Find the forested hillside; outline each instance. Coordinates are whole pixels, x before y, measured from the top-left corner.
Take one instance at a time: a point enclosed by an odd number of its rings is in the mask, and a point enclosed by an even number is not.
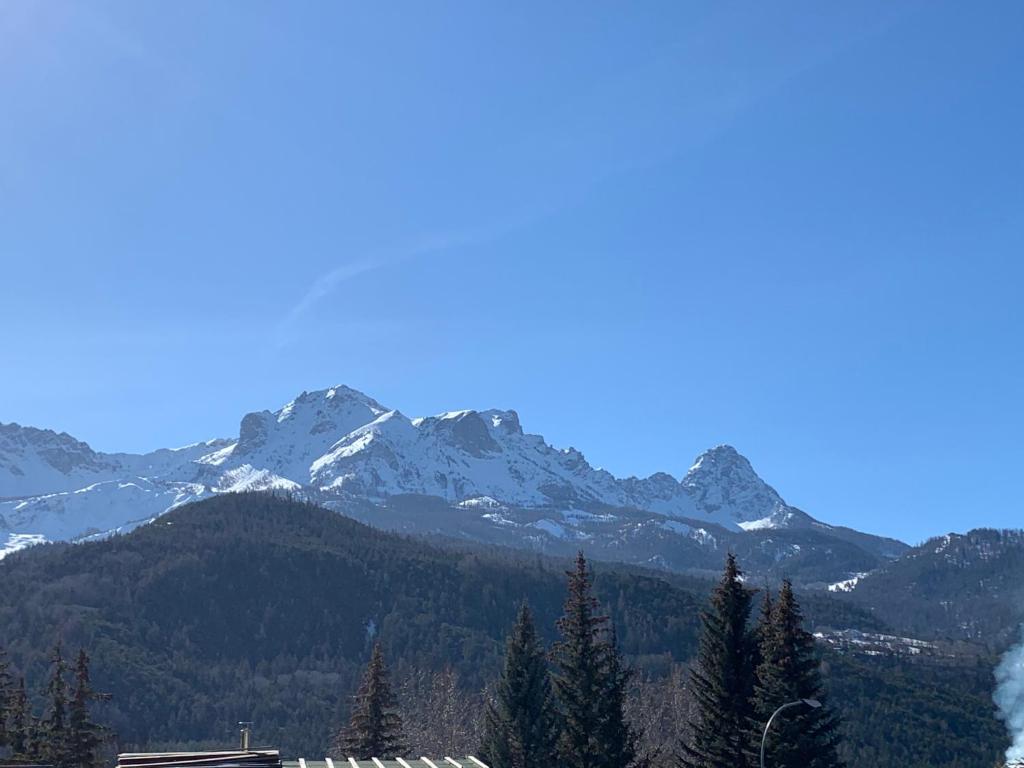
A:
[[[92,652],[96,687],[115,696],[98,714],[120,734],[124,746],[142,747],[230,743],[238,720],[255,720],[259,739],[292,754],[323,755],[331,731],[343,721],[351,694],[374,639],[379,639],[397,677],[450,665],[467,691],[474,692],[493,679],[519,601],[528,596],[545,643],[551,641],[565,592],[564,562],[525,555],[451,549],[374,530],[325,510],[265,494],[225,495],[178,510],[126,536],[82,545],[47,545],[0,560],[0,643],[9,649],[15,670],[36,684],[44,678],[46,650],[59,635],[68,646],[85,646]],[[826,662],[835,702],[846,719],[846,757],[879,766],[991,766],[1004,737],[990,705],[988,661],[924,667],[906,662],[828,655]],[[699,609],[707,598],[707,583],[597,564],[596,593],[615,619],[622,648],[632,662],[655,679],[692,658],[696,647]],[[832,598],[806,596],[807,617],[829,627],[885,628],[860,609]]]
[[[862,579],[847,597],[851,602],[870,609],[884,621],[918,637],[964,639],[984,644],[999,653],[1018,638],[1018,625],[1024,618],[1024,532],[1017,530],[976,529],[965,534],[952,534],[932,539]]]

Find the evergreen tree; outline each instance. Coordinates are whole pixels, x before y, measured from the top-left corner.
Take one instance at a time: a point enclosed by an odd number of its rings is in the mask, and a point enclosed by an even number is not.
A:
[[[758,668],[757,681],[753,698],[754,712],[753,747],[759,750],[764,725],[779,706],[803,699],[812,699],[823,703],[819,709],[804,706],[787,709],[776,718],[767,736],[766,749],[772,768],[834,768],[840,764],[836,749],[840,739],[838,718],[825,701],[825,694],[813,636],[802,628],[803,618],[789,581],[783,582],[778,598],[768,615],[763,617],[760,631],[762,660]]]
[[[494,701],[488,705],[481,753],[486,763],[503,768],[540,768],[556,764],[558,734],[557,719],[546,660],[528,605],[524,602],[520,609],[516,625],[508,638],[503,671],[494,691]]]
[[[27,731],[26,754],[31,757],[34,761],[42,761],[47,760],[48,751],[48,743],[46,739],[45,730],[42,719],[30,713]]]
[[[68,696],[68,687],[66,679],[67,666],[62,654],[62,647],[59,641],[53,649],[50,660],[51,664],[51,673],[45,689],[48,700],[48,708],[45,716],[39,725],[40,756],[59,768],[66,766],[68,759],[68,725],[67,718]]]
[[[402,756],[405,750],[402,729],[402,723],[388,679],[388,675],[380,644],[376,643],[373,648],[371,659],[355,697],[350,723],[339,735],[337,746],[343,756],[364,759]]]
[[[75,768],[94,768],[100,764],[98,751],[104,741],[104,730],[91,720],[89,709],[91,703],[109,698],[106,694],[95,692],[91,685],[89,666],[89,657],[85,650],[81,649],[78,655],[75,668],[75,684],[68,711],[68,763]]]
[[[648,756],[641,757],[639,747],[641,734],[631,726],[626,717],[626,708],[629,685],[632,679],[632,673],[624,664],[618,649],[615,625],[610,623],[606,648],[606,659],[604,693],[600,700],[602,728],[600,734],[608,756],[606,763],[610,767],[631,765],[637,768],[648,765],[651,760]]]
[[[729,554],[722,579],[713,591],[709,606],[701,613],[702,631],[696,664],[691,679],[697,713],[691,724],[691,738],[681,745],[681,765],[687,768],[745,768],[752,764],[749,748],[757,647],[756,636],[748,627],[753,592],[743,586],[740,570],[733,555]]]
[[[31,735],[32,719],[25,686],[25,679],[21,678],[18,686],[14,691],[9,705],[7,723],[10,745],[13,755],[20,757],[34,757],[31,748],[32,740]]]
[[[14,693],[6,651],[0,647],[0,750],[11,745],[11,735],[9,725],[10,712],[13,703]]]
[[[766,646],[767,634],[770,633],[773,621],[775,606],[770,589],[766,582],[764,589],[761,611],[755,630],[754,640],[755,644],[753,657],[755,672],[759,667],[762,661],[762,650]]]
[[[628,677],[609,629],[609,618],[600,614],[597,600],[592,595],[592,574],[581,551],[577,558],[575,570],[568,572],[568,595],[563,616],[557,624],[562,636],[552,651],[556,669],[554,683],[562,720],[558,765],[568,768],[626,768],[637,763],[637,738],[624,717],[625,687]]]

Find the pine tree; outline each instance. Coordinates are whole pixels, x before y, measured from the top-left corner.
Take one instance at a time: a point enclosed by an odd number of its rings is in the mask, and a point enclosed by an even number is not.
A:
[[[31,747],[32,743],[32,717],[29,707],[24,678],[20,678],[18,687],[14,690],[8,710],[8,730],[10,737],[10,745],[13,755],[19,757],[34,757]]]
[[[772,628],[775,605],[768,585],[766,582],[762,604],[761,611],[755,631],[754,666],[756,671],[762,661],[762,652],[765,646],[767,637]]]
[[[49,703],[46,715],[39,725],[40,748],[41,756],[58,768],[65,768],[68,760],[68,725],[67,721],[68,689],[66,678],[67,666],[62,654],[62,647],[59,641],[54,648],[51,655],[51,674],[45,690]]]
[[[556,669],[554,684],[562,721],[558,765],[568,768],[626,768],[637,763],[637,736],[624,718],[625,688],[629,674],[623,667],[610,630],[608,617],[600,615],[598,602],[592,595],[592,574],[582,553],[577,558],[575,570],[568,572],[568,594],[563,617],[557,622],[562,638],[555,646],[552,654]]]
[[[10,746],[12,738],[9,727],[9,721],[14,695],[14,690],[9,670],[9,664],[6,651],[0,647],[0,749]]]
[[[43,721],[34,714],[30,714],[27,731],[26,754],[31,757],[34,761],[42,761],[47,760],[48,748]]]
[[[753,699],[754,709],[753,748],[759,750],[763,726],[779,706],[803,699],[817,700],[823,704],[819,709],[803,706],[787,709],[776,718],[767,736],[766,749],[772,768],[835,768],[841,764],[837,754],[837,746],[840,738],[838,718],[827,704],[813,636],[802,628],[803,617],[788,580],[783,582],[778,598],[768,615],[763,617],[759,633],[761,640],[761,658]]]
[[[486,763],[503,768],[540,768],[556,764],[558,733],[557,720],[545,654],[538,638],[528,605],[524,602],[520,609],[516,625],[508,639],[504,667],[494,692],[494,701],[488,705],[481,755]]]
[[[721,580],[712,593],[710,604],[701,614],[702,630],[697,661],[691,677],[697,713],[691,724],[691,737],[681,748],[680,764],[688,768],[745,768],[752,763],[749,749],[751,724],[753,715],[752,698],[755,683],[756,637],[748,626],[753,593],[742,585],[742,575],[734,556],[730,554]]]
[[[629,685],[632,679],[632,673],[626,667],[618,650],[617,635],[614,624],[610,624],[606,646],[605,692],[600,701],[602,718],[601,741],[605,746],[607,759],[605,764],[612,768],[631,765],[637,768],[649,764],[649,756],[641,757],[639,753],[640,733],[631,726],[626,717],[626,710]]]
[[[355,697],[353,710],[349,725],[339,735],[336,748],[346,757],[364,759],[402,756],[405,750],[402,731],[402,723],[388,679],[388,675],[380,644],[376,643],[367,669]]]
[[[94,691],[91,685],[89,666],[89,657],[85,650],[81,649],[78,655],[75,668],[75,685],[68,712],[68,763],[76,768],[94,768],[100,764],[98,751],[104,740],[104,730],[91,720],[89,709],[91,702],[106,700],[110,696]]]

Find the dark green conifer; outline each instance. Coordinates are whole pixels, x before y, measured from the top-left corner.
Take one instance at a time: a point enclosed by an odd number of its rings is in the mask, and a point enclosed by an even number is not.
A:
[[[755,673],[762,660],[762,650],[765,646],[766,638],[772,627],[775,606],[770,589],[766,582],[764,589],[761,611],[754,632],[754,663]]]
[[[558,624],[562,637],[552,650],[555,667],[554,685],[562,721],[558,765],[567,768],[627,768],[637,763],[637,736],[624,717],[625,691],[628,673],[623,667],[607,617],[600,614],[598,602],[592,595],[592,574],[582,553],[579,553],[574,570],[569,572],[568,593],[564,614]]]
[[[32,750],[32,717],[29,706],[25,685],[25,679],[21,678],[18,685],[14,690],[8,710],[7,724],[12,754],[18,757],[34,757]]]
[[[692,670],[692,686],[696,707],[696,715],[691,725],[691,738],[681,745],[680,763],[687,768],[746,768],[752,764],[749,749],[757,644],[755,635],[748,626],[753,592],[742,585],[742,575],[734,556],[730,554],[721,580],[712,593],[710,604],[701,614],[702,630],[696,667]]]
[[[494,691],[494,700],[488,705],[481,754],[487,764],[504,768],[541,768],[554,765],[557,760],[558,724],[545,654],[538,637],[528,605],[524,602],[520,609],[516,624],[508,638],[503,671]]]
[[[396,702],[389,683],[387,671],[380,643],[376,643],[373,648],[372,655],[362,681],[354,698],[354,703],[349,725],[338,735],[337,750],[345,757],[360,759],[399,757],[404,755],[405,750],[401,719],[397,711]]]
[[[11,745],[11,735],[9,722],[14,696],[14,689],[9,669],[9,664],[6,651],[0,647],[0,750]]]
[[[837,754],[839,738],[839,719],[827,704],[813,636],[802,628],[803,618],[789,581],[783,582],[778,598],[768,615],[763,616],[759,633],[761,640],[761,658],[753,699],[754,717],[752,732],[752,749],[759,751],[764,725],[779,706],[804,699],[816,700],[823,705],[819,708],[801,706],[785,709],[773,722],[766,741],[766,754],[772,768],[835,768],[841,764]]]
[[[92,721],[89,709],[92,702],[110,698],[105,694],[98,693],[92,688],[89,669],[89,658],[85,650],[80,649],[74,671],[75,684],[68,711],[68,764],[76,768],[94,768],[100,764],[99,750],[104,741],[104,730]]]
[[[617,766],[648,766],[651,756],[640,756],[640,734],[628,721],[625,714],[629,683],[632,679],[632,673],[624,664],[618,646],[615,625],[610,624],[606,643],[605,692],[601,699],[601,713],[603,726],[601,730],[601,741],[605,746],[607,757],[606,765],[610,768]]]
[[[66,678],[67,666],[62,654],[62,645],[58,641],[51,654],[51,672],[45,690],[48,701],[46,714],[40,723],[39,732],[41,756],[53,765],[62,768],[68,765],[68,687]]]
[[[51,759],[47,756],[49,753],[42,719],[38,717],[34,714],[30,714],[27,732],[27,744],[26,753],[34,762],[47,762]]]

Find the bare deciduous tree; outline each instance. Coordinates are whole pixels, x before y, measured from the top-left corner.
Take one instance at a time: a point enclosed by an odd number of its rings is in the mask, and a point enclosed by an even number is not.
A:
[[[481,741],[485,698],[481,692],[465,690],[460,684],[458,673],[450,667],[438,672],[413,671],[400,683],[398,697],[410,754],[417,755],[457,756],[475,753]]]
[[[684,665],[673,665],[670,674],[666,677],[654,679],[648,676],[637,674],[631,684],[626,704],[626,715],[641,735],[640,748],[641,754],[653,759],[657,764],[671,757],[674,746],[688,736],[688,724],[693,713],[693,701],[687,669]]]

